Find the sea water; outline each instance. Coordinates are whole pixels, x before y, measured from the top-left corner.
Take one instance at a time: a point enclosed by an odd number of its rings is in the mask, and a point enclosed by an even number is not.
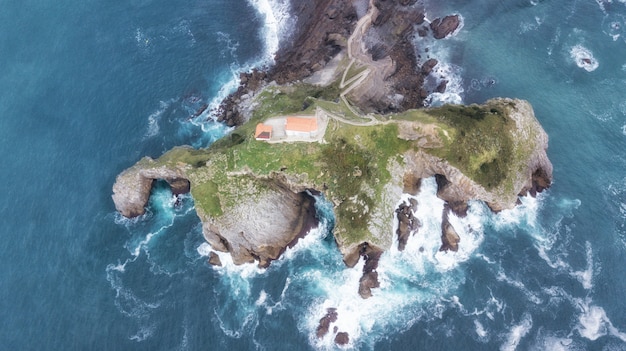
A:
[[[464,26],[451,37],[440,41],[416,41],[418,53],[425,45],[440,62],[437,74],[451,82],[446,94],[430,96],[432,105],[448,102],[479,103],[496,96],[527,98],[550,137],[549,156],[554,165],[554,186],[536,198],[524,197],[518,207],[494,215],[481,202],[472,202],[466,218],[450,217],[461,238],[459,253],[438,252],[442,209],[433,178],[425,180],[417,199],[416,215],[424,225],[401,253],[392,246],[381,258],[378,271],[381,285],[367,301],[358,296],[357,287],[363,263],[346,270],[332,236],[332,205],[321,196],[316,205],[321,225],[265,270],[252,265],[234,266],[228,255],[222,255],[223,268],[210,267],[205,260],[208,252],[191,196],[173,197],[165,183],[156,184],[146,214],[130,221],[116,213],[110,195],[115,175],[145,155],[157,157],[175,145],[207,146],[230,130],[212,120],[211,109],[237,85],[238,72],[269,63],[281,40],[288,40],[295,22],[287,0],[192,1],[132,0],[124,2],[35,0],[2,4],[0,15],[0,144],[4,162],[0,172],[4,201],[0,202],[1,228],[0,349],[207,350],[280,350],[335,349],[332,334],[317,340],[314,330],[328,308],[338,308],[337,330],[350,333],[349,349],[402,350],[440,349],[509,350],[626,350],[625,255],[626,241],[626,3],[616,0],[426,1],[428,19],[452,13],[461,14]]]

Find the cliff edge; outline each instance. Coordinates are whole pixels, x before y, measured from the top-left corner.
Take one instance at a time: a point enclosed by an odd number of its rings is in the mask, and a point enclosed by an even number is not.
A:
[[[469,200],[483,200],[493,211],[515,207],[519,195],[544,190],[552,182],[552,166],[546,155],[548,138],[536,119],[529,103],[521,100],[496,99],[479,106],[448,106],[426,110],[412,110],[383,121],[351,122],[319,108],[313,119],[325,114],[331,125],[320,140],[273,143],[255,138],[254,122],[244,125],[239,130],[207,149],[176,148],[156,160],[145,158],[118,176],[113,189],[113,199],[118,210],[127,217],[142,214],[147,203],[153,179],[164,179],[171,184],[188,184],[202,222],[205,237],[215,250],[230,251],[236,264],[257,261],[262,267],[267,265],[315,224],[312,193],[321,193],[334,204],[336,216],[335,238],[348,266],[353,266],[363,254],[364,246],[386,251],[393,241],[392,217],[402,193],[412,192],[412,185],[420,179],[435,176],[438,182],[438,196],[447,202],[451,210],[462,214]]]

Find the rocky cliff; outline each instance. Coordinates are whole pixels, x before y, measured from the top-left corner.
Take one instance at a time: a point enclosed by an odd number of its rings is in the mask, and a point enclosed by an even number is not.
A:
[[[438,183],[438,196],[447,202],[450,209],[462,215],[468,200],[482,200],[495,211],[514,207],[518,200],[518,195],[541,190],[550,185],[552,178],[552,166],[546,155],[548,138],[534,116],[531,105],[522,100],[497,99],[484,105],[454,108],[447,107],[394,116],[401,121],[387,121],[365,126],[340,125],[325,134],[324,143],[289,143],[271,144],[255,140],[252,134],[239,135],[236,142],[224,142],[206,150],[177,148],[157,160],[145,158],[121,174],[113,187],[113,199],[118,210],[127,217],[142,214],[147,203],[153,179],[166,179],[170,184],[189,185],[201,220],[205,237],[215,250],[230,251],[236,264],[257,261],[262,267],[267,265],[316,223],[310,191],[323,193],[335,206],[336,217],[335,238],[348,266],[354,266],[359,258],[376,258],[379,251],[389,248],[393,240],[392,219],[402,192],[415,192],[414,185],[422,178],[436,176]],[[498,132],[494,139],[464,131],[466,120],[472,121],[468,128],[479,131],[486,129]],[[450,157],[451,145],[461,145],[472,150],[465,163],[463,154],[455,153]],[[376,262],[372,262],[367,273],[371,281]],[[447,225],[441,232],[452,233]]]
[[[397,235],[400,251],[420,224],[412,214],[413,202],[396,206],[403,193],[417,194],[421,178],[436,177],[439,197],[446,201],[441,228],[441,250],[456,251],[461,244],[454,228],[447,219],[450,211],[464,216],[469,200],[483,200],[494,212],[516,206],[519,195],[534,194],[550,186],[552,179],[552,166],[546,155],[548,137],[539,124],[529,103],[521,100],[495,99],[480,105],[463,106],[449,105],[431,109],[416,109],[429,92],[420,86],[437,64],[436,60],[416,57],[410,39],[415,31],[421,36],[445,37],[459,28],[459,16],[448,16],[427,24],[416,0],[354,0],[369,5],[367,13],[358,16],[350,2],[325,0],[316,2],[296,1],[295,6],[306,16],[292,40],[276,58],[277,65],[268,70],[242,73],[240,88],[223,102],[218,114],[228,125],[240,125],[238,129],[207,149],[175,148],[158,159],[145,158],[118,176],[113,188],[113,200],[118,211],[129,218],[144,214],[154,180],[163,179],[171,185],[174,194],[191,191],[206,239],[214,250],[229,252],[235,264],[256,262],[265,268],[317,224],[313,194],[321,193],[333,203],[336,218],[334,236],[347,266],[352,267],[362,258],[365,262],[359,288],[360,295],[366,299],[378,285],[377,261]],[[258,141],[254,136],[255,124],[295,113],[327,122],[317,138],[293,142],[288,140]],[[306,83],[293,81],[309,77],[314,71],[327,78],[323,84],[309,78]],[[395,215],[400,224],[394,233],[392,219]],[[220,265],[214,252],[209,262]],[[358,111],[374,111],[382,114],[363,114]],[[445,90],[445,82],[437,90]]]

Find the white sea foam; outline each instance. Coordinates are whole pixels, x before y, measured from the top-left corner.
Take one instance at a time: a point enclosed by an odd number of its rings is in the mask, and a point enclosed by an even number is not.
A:
[[[459,14],[460,22],[459,27],[444,40],[436,40],[432,36],[422,37],[416,37],[414,45],[417,49],[418,65],[422,64],[427,60],[431,58],[437,59],[438,63],[429,75],[425,80],[424,87],[432,91],[444,80],[448,82],[444,93],[433,92],[424,100],[424,105],[428,107],[436,107],[447,103],[456,104],[462,104],[464,91],[462,77],[463,69],[451,61],[452,52],[455,48],[454,46],[464,25],[464,18]]]
[[[537,30],[543,23],[544,19],[537,16],[535,16],[533,21],[524,21],[520,23],[520,28],[518,32],[519,34],[523,34],[528,33],[528,32]]]
[[[530,350],[535,351],[558,351],[583,350],[583,348],[577,346],[571,338],[567,337],[560,337],[552,335],[545,335],[547,336],[540,335],[535,342],[531,347]]]
[[[581,309],[581,313],[578,319],[578,324],[575,328],[580,334],[581,336],[593,341],[607,334],[619,338],[621,341],[626,342],[626,333],[624,333],[614,326],[606,314],[605,310],[601,307],[591,304],[591,299],[588,298],[581,302],[578,307]]]
[[[476,319],[475,318],[474,322],[476,334],[478,335],[481,341],[485,340],[485,342],[488,338],[488,333],[485,329],[481,322]]]
[[[451,215],[451,219],[461,238],[461,244],[459,252],[440,253],[439,248],[441,244],[441,221],[444,202],[436,196],[437,185],[433,177],[423,180],[420,193],[414,198],[418,200],[418,209],[414,214],[423,224],[417,233],[409,238],[405,250],[401,252],[397,250],[397,243],[380,256],[378,270],[380,288],[372,290],[373,297],[363,300],[357,292],[364,263],[361,259],[355,268],[330,272],[325,268],[317,268],[309,270],[298,280],[314,283],[309,291],[317,292],[315,301],[310,307],[305,321],[301,327],[302,331],[309,334],[312,345],[322,349],[331,349],[335,348],[333,330],[336,325],[338,332],[348,332],[351,342],[350,347],[359,347],[362,338],[367,338],[368,343],[383,337],[387,329],[404,330],[423,318],[443,318],[443,312],[451,307],[466,311],[458,296],[447,294],[463,280],[456,274],[463,274],[454,268],[469,258],[482,241],[482,228],[480,221],[482,207],[471,204],[467,218],[461,219]],[[325,315],[328,308],[337,308],[338,320],[331,325],[329,335],[319,341],[315,336],[315,331],[321,318]],[[402,199],[407,200],[411,196],[404,194]]]
[[[574,45],[570,50],[570,57],[578,67],[582,68],[589,72],[591,72],[597,69],[599,65],[598,61],[597,61],[592,52],[588,49],[581,45]]]
[[[592,284],[593,274],[593,255],[590,241],[586,241],[586,256],[587,266],[585,270],[581,271],[576,271],[569,273],[578,279],[586,290],[590,290],[593,286]]]
[[[304,251],[309,250],[315,245],[319,245],[321,240],[325,238],[328,232],[328,227],[324,223],[320,223],[318,227],[310,230],[304,237],[299,239],[295,246],[291,248],[287,248],[278,260],[278,262],[287,261],[294,259],[299,253]]]
[[[196,250],[200,256],[208,257],[209,256],[212,249],[210,245],[208,243],[204,242],[198,246]]]
[[[522,317],[521,321],[517,324],[512,326],[507,336],[506,337],[506,341],[501,345],[500,350],[505,351],[515,351],[522,338],[531,330],[533,324],[531,315],[529,313],[525,313]]]
[[[150,47],[152,39],[146,34],[144,32],[141,28],[137,28],[135,31],[135,36],[134,36],[137,46],[145,52]]]
[[[265,290],[261,290],[259,297],[255,303],[256,306],[260,306],[264,305],[267,299],[267,292],[266,294]]]
[[[445,93],[434,92],[425,99],[425,105],[429,107],[434,107],[446,104],[462,104],[463,100],[462,96],[464,92],[461,75],[462,73],[462,68],[452,64],[440,61],[433,70],[432,74],[438,77],[438,81],[447,80],[448,82]]]
[[[263,59],[264,63],[269,64],[274,63],[274,56],[279,48],[281,40],[290,34],[296,22],[296,17],[291,15],[291,10],[290,1],[286,0],[247,0],[251,5],[255,7],[264,20],[264,27],[263,31],[265,46],[265,53]]]
[[[137,342],[141,342],[147,339],[153,335],[156,329],[156,325],[145,325],[140,327],[140,328],[135,335],[129,337],[129,339]]]
[[[543,304],[543,299],[536,293],[528,289],[522,281],[510,277],[500,268],[496,276],[497,281],[505,282],[514,287],[520,290],[525,296],[527,300],[537,305]]]
[[[158,109],[156,110],[148,116],[148,124],[146,133],[144,135],[144,139],[150,138],[155,136],[159,133],[160,129],[159,124],[162,117],[164,113],[175,100],[171,99],[167,101],[160,101]]]
[[[537,221],[538,213],[542,206],[542,200],[545,195],[541,193],[536,197],[528,196],[520,197],[521,204],[512,209],[504,210],[493,217],[493,224],[498,231],[513,227],[518,227],[522,224],[534,229],[538,227]]]

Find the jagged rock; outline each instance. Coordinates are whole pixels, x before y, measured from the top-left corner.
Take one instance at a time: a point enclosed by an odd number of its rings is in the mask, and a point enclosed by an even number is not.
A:
[[[460,241],[460,238],[452,225],[449,221],[449,217],[450,207],[446,205],[443,211],[441,228],[442,230],[442,237],[441,235],[442,244],[439,251],[446,251],[450,250],[454,252],[458,252],[458,245]]]
[[[445,92],[447,88],[448,81],[446,80],[442,80],[437,86],[435,89],[435,92],[441,93],[445,93]]]
[[[168,184],[170,185],[173,195],[177,195],[189,193],[190,191],[190,184],[189,180],[182,178],[176,178],[174,179],[165,179]]]
[[[363,270],[363,274],[359,282],[359,294],[364,300],[372,296],[371,288],[379,288],[378,274],[376,271],[380,257],[383,252],[383,250],[367,243],[362,243],[359,250],[361,256],[366,261]]]
[[[338,318],[337,308],[328,308],[325,316],[320,319],[319,324],[317,328],[316,333],[317,338],[323,338],[329,331],[330,324],[336,322]]]
[[[433,31],[433,35],[435,39],[442,39],[452,33],[457,29],[460,24],[460,19],[458,15],[450,15],[452,16],[447,16],[442,19],[438,18],[432,21],[430,25],[431,30]]]
[[[405,173],[404,177],[403,178],[403,192],[414,196],[417,195],[420,189],[421,185],[421,178],[417,177],[412,173]]]
[[[229,250],[235,264],[249,263],[257,260],[260,267],[267,267],[271,261],[277,259],[287,247],[291,247],[311,229],[317,225],[314,206],[315,200],[304,192],[295,193],[280,186],[272,186],[260,189],[254,186],[253,178],[251,184],[243,186],[252,190],[247,194],[242,194],[240,201],[226,213],[218,217],[198,211],[200,216],[203,220],[203,232],[207,241],[213,246]],[[250,197],[250,201],[245,201],[246,197]]]
[[[263,178],[257,179],[252,176],[243,177],[239,194],[242,198],[228,212],[216,217],[203,212],[201,207],[195,208],[203,223],[203,231],[205,238],[215,250],[231,253],[235,264],[249,263],[257,261],[262,268],[268,266],[272,260],[277,259],[287,247],[291,247],[312,228],[318,226],[314,207],[315,199],[305,192],[306,188],[296,185],[283,174],[276,173],[270,180]],[[189,190],[191,184],[186,173],[189,169],[189,165],[170,166],[162,165],[149,158],[145,158],[119,175],[113,187],[113,199],[117,210],[126,217],[134,217],[144,214],[154,180],[165,179],[176,187],[178,191]]]
[[[338,332],[335,338],[335,343],[338,345],[345,345],[349,343],[349,334],[346,332]]]
[[[431,58],[424,63],[421,68],[421,73],[425,75],[427,75],[431,73],[433,68],[438,64],[438,60],[434,59]]]
[[[218,266],[221,267],[222,265],[222,263],[220,257],[214,252],[210,252],[209,257],[208,263],[214,266]]]
[[[416,151],[408,151],[405,155],[406,166],[416,177],[425,178],[436,176],[438,183],[438,189],[437,196],[443,200],[455,204],[455,208],[460,203],[466,203],[470,200],[482,200],[495,212],[513,208],[517,203],[518,195],[534,189],[544,189],[551,184],[553,167],[547,156],[548,136],[535,118],[531,105],[527,101],[510,99],[494,99],[510,109],[508,115],[517,127],[512,131],[517,148],[529,148],[527,158],[517,160],[516,171],[511,174],[508,187],[501,186],[494,189],[488,190],[463,174],[460,170],[452,166],[447,162],[420,150]]]
[[[146,157],[136,166],[125,171],[118,176],[113,187],[113,193],[112,197],[116,208],[123,216],[131,218],[145,214],[145,207],[148,201],[153,182],[154,180],[161,179],[167,180],[169,184],[173,185],[173,192],[184,193],[189,191],[189,182],[183,172],[177,169],[172,169],[165,167],[157,167],[153,168],[145,167],[139,164],[148,164],[154,160]]]
[[[411,201],[408,205],[405,201],[396,209],[396,216],[399,222],[398,228],[396,231],[398,238],[398,250],[402,252],[405,248],[411,233],[417,230],[421,227],[420,220],[413,216],[413,211],[417,210],[417,202],[412,198]]]
[[[323,171],[315,174],[295,173],[278,158],[276,170],[262,176],[255,175],[246,165],[228,170],[228,156],[219,150],[195,150],[188,148],[175,149],[158,160],[144,159],[120,175],[113,187],[116,208],[125,216],[135,216],[143,213],[154,179],[188,180],[193,195],[196,186],[206,186],[196,202],[196,209],[203,224],[203,234],[214,250],[230,252],[236,264],[256,261],[265,267],[317,223],[313,200],[305,191],[309,189],[327,189],[328,182],[343,175],[332,176],[329,167],[333,164],[322,161],[318,148],[328,147],[312,143],[308,148]],[[366,178],[369,171],[364,163],[358,169],[351,165],[343,174],[356,179],[367,179],[360,188],[369,191],[379,191],[377,201],[363,206],[359,197],[371,196],[364,193],[338,195],[338,189],[330,189],[329,199],[337,206],[344,206],[343,214],[337,216],[335,224],[335,239],[347,265],[353,267],[362,256],[366,261],[359,291],[363,297],[371,296],[371,289],[377,286],[376,265],[381,254],[375,255],[370,251],[389,247],[394,240],[390,220],[403,188],[416,188],[417,179],[435,176],[438,184],[438,196],[447,202],[450,209],[460,214],[467,210],[467,200],[482,200],[494,211],[515,207],[520,193],[540,191],[550,185],[552,178],[552,166],[546,155],[548,138],[535,118],[530,104],[521,100],[499,99],[489,102],[484,112],[507,119],[505,123],[511,138],[506,141],[514,146],[504,178],[488,189],[470,178],[447,161],[434,155],[422,146],[416,136],[428,132],[437,139],[445,134],[431,125],[407,121],[398,121],[398,138],[411,142],[415,146],[388,159],[385,166],[390,176],[388,183],[377,184],[378,179]],[[366,239],[353,240],[350,212],[359,216],[366,208],[367,216],[361,233]],[[408,232],[415,225],[401,217],[402,231]],[[448,242],[451,250],[457,242],[450,233]],[[219,182],[213,182],[212,177],[219,172]],[[481,110],[470,106],[469,112]],[[442,232],[452,233],[446,226]],[[353,208],[346,212],[348,203]],[[232,151],[246,152],[244,148]],[[329,155],[338,155],[332,149]]]

